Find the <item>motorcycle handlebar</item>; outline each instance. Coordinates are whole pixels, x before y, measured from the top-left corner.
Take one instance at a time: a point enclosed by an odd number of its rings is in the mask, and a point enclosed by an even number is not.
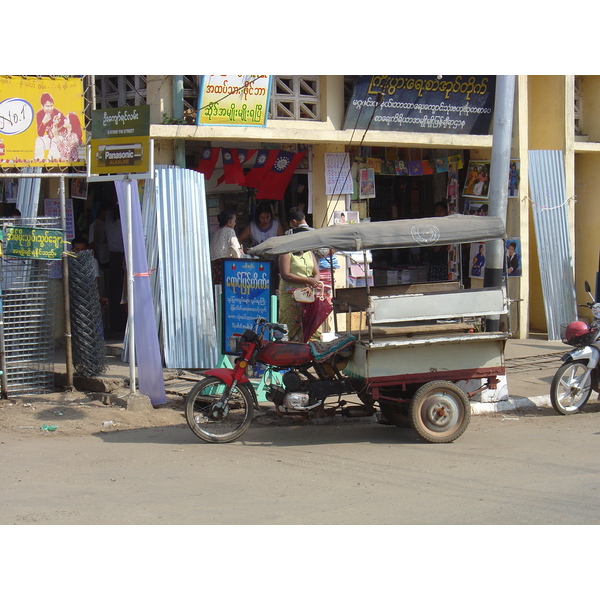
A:
[[[257,325],[263,325],[264,327],[265,328],[280,332],[281,333],[285,334],[286,330],[278,324],[276,323],[268,323],[266,319],[262,317],[257,317],[256,320]]]

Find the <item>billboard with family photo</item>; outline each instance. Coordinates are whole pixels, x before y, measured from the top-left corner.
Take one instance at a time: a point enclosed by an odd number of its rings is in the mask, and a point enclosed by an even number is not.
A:
[[[72,166],[85,164],[85,131],[83,81],[81,77],[46,77],[0,76],[0,165],[13,167],[38,166]]]

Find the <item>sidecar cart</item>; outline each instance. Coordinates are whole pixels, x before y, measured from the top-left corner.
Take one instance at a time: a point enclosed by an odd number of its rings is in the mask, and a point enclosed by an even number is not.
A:
[[[354,352],[343,373],[363,385],[360,397],[367,404],[377,403],[387,421],[398,426],[413,426],[420,436],[430,442],[449,442],[458,438],[467,428],[470,418],[470,403],[461,383],[476,379],[484,381],[483,387],[496,388],[497,376],[505,374],[504,348],[508,335],[504,332],[485,332],[485,316],[508,313],[508,302],[504,288],[460,289],[458,282],[372,287],[367,297],[362,288],[337,289],[336,302],[338,312],[360,312],[365,318],[368,328],[353,332],[357,337]]]
[[[466,289],[457,281],[372,286],[366,277],[365,287],[335,289],[333,301],[336,331],[345,313],[347,326],[357,338],[354,351],[342,374],[352,380],[362,402],[373,407],[378,406],[387,422],[400,426],[412,426],[424,440],[435,443],[451,442],[461,436],[469,424],[471,412],[469,397],[478,391],[465,392],[466,382],[481,380],[481,389],[497,387],[498,376],[505,374],[504,349],[509,329],[507,322],[509,303],[504,286]],[[344,252],[363,252],[364,271],[368,273],[367,250],[375,250],[473,243],[505,238],[504,223],[499,217],[452,215],[444,217],[339,225],[271,239],[250,250],[252,254],[267,257],[285,253],[327,247]],[[501,331],[486,331],[486,320],[492,316],[505,320]]]

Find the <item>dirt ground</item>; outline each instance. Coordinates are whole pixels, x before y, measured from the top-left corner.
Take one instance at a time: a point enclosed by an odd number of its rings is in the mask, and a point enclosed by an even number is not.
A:
[[[168,403],[158,408],[153,408],[149,399],[144,396],[135,396],[129,404],[135,408],[124,408],[115,403],[115,395],[74,391],[15,398],[0,401],[0,431],[7,430],[18,433],[24,437],[38,437],[42,435],[51,435],[55,437],[89,436],[93,434],[171,426],[187,428],[184,412],[184,396],[168,395]],[[509,412],[485,414],[472,417],[470,428],[494,419],[508,419],[511,415],[530,416],[540,416],[547,413],[554,415],[552,410],[533,407],[529,409],[521,409]],[[282,418],[276,414],[270,403],[260,403],[261,410],[255,413],[252,427],[286,425],[290,425],[290,418]],[[128,390],[124,390],[119,394],[123,400],[127,400]],[[348,419],[340,417],[343,421],[356,422],[362,419]],[[309,424],[304,421],[300,422],[294,424]],[[587,411],[597,409],[590,406]]]
[[[0,401],[0,429],[8,429],[18,431],[24,435],[84,436],[104,431],[114,431],[150,427],[180,425],[187,427],[183,410],[183,397],[169,397],[167,404],[155,409],[145,396],[136,397],[136,409],[124,408],[112,402],[109,395],[76,391],[15,398]],[[47,430],[42,426],[57,427],[53,430]],[[123,397],[129,392],[123,391]]]

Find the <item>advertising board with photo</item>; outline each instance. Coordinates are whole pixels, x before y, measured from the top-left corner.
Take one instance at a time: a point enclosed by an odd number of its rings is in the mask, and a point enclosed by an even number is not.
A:
[[[332,225],[351,224],[355,224],[360,222],[359,213],[358,211],[334,211],[332,214]]]

